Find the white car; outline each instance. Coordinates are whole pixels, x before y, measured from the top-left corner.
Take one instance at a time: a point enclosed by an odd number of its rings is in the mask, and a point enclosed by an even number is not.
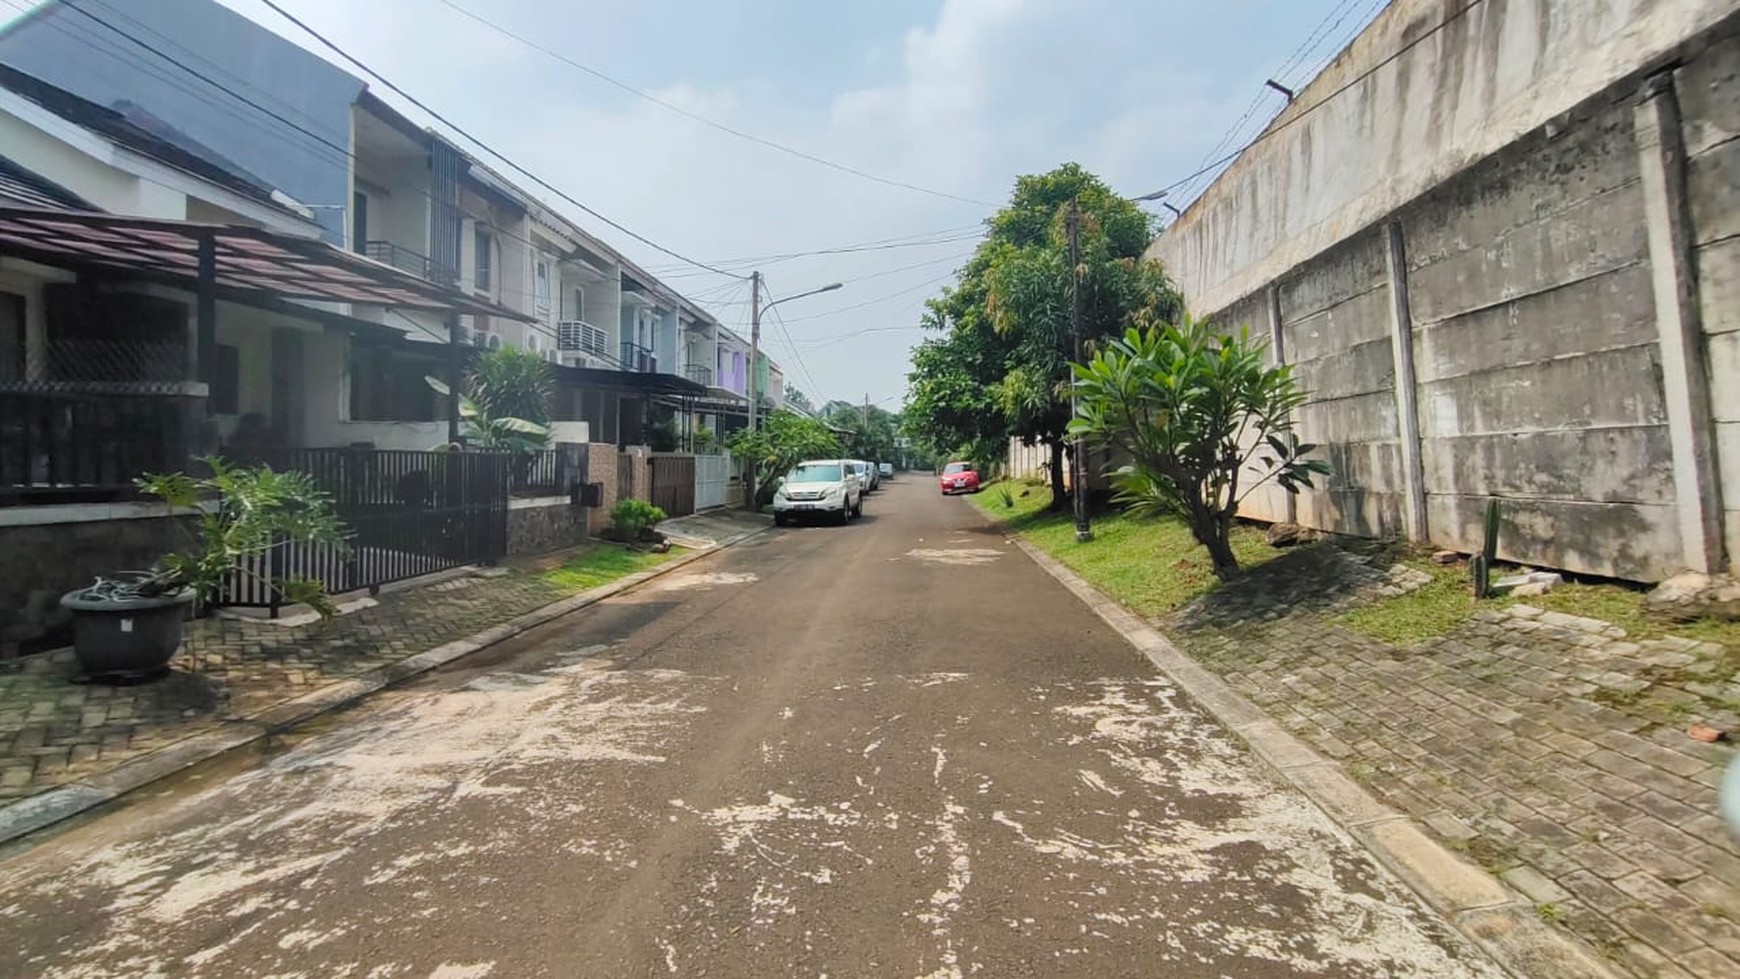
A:
[[[775,494],[773,505],[776,525],[783,526],[803,516],[827,516],[840,525],[862,514],[862,489],[859,480],[850,469],[848,460],[813,460],[800,463],[784,476]]]

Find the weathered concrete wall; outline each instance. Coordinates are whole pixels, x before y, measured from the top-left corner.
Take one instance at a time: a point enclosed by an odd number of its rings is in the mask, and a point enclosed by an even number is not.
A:
[[[1197,310],[1223,325],[1270,331],[1311,397],[1295,416],[1302,440],[1319,443],[1335,472],[1327,488],[1297,497],[1299,522],[1352,534],[1413,536],[1465,550],[1477,548],[1486,498],[1504,498],[1501,552],[1513,560],[1648,581],[1725,559],[1698,541],[1725,533],[1727,562],[1740,554],[1740,120],[1740,48],[1735,3],[1636,4],[1490,0],[1332,100],[1329,93],[1458,8],[1403,0],[1393,5],[1281,118],[1299,121],[1248,152],[1150,252],[1167,263]],[[1253,518],[1285,519],[1276,494],[1256,495],[1242,511]],[[1656,77],[1669,54],[1680,62],[1669,87]],[[1701,330],[1689,345],[1674,341],[1679,322]],[[1675,294],[1692,295],[1690,319],[1678,312]],[[1670,119],[1684,138],[1661,135],[1659,120]],[[1684,226],[1691,258],[1673,246]],[[1707,479],[1697,473],[1709,454],[1717,462]]]
[[[1223,309],[1369,227],[1458,173],[1664,58],[1735,11],[1734,0],[1487,0],[1473,4],[1440,0],[1395,0],[1270,124],[1262,141],[1240,157],[1153,246],[1199,312]]]
[[[536,554],[576,546],[586,541],[589,509],[571,504],[566,498],[552,500],[516,501],[508,513],[508,555]]]
[[[151,517],[7,525],[0,525],[0,554],[8,557],[0,565],[0,659],[46,647],[70,624],[70,618],[57,604],[64,593],[91,584],[96,577],[120,570],[148,569],[167,552],[187,544],[177,524],[193,517]]]
[[[1690,60],[1676,71],[1675,88],[1683,118],[1687,183],[1701,327],[1704,333],[1727,553],[1731,566],[1740,564],[1740,42],[1727,39]]]

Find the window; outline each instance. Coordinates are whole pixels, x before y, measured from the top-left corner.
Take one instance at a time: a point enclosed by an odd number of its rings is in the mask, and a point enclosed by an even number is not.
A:
[[[351,219],[352,229],[352,245],[353,251],[360,254],[365,252],[368,233],[368,198],[363,192],[353,192],[353,203]]]
[[[585,320],[584,305],[584,289],[576,287],[573,291],[570,315],[566,318],[573,320]]]
[[[26,370],[26,354],[25,301],[23,296],[9,293],[0,293],[0,383],[23,381]]]
[[[551,306],[550,265],[545,259],[539,258],[536,263],[535,270],[535,299],[537,307],[540,311],[547,311]]]
[[[477,291],[488,292],[492,290],[493,238],[486,229],[478,228],[474,230],[474,287]]]

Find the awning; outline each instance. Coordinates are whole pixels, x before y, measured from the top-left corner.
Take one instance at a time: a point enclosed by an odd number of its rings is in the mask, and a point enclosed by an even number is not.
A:
[[[0,207],[0,253],[51,265],[101,269],[192,287],[197,286],[202,241],[212,243],[215,261],[215,281],[220,295],[241,301],[263,296],[342,302],[531,320],[530,316],[417,277],[320,241],[239,225],[223,225],[100,214]]]
[[[557,382],[579,387],[649,395],[660,395],[691,398],[704,395],[708,389],[704,385],[670,374],[556,366]]]

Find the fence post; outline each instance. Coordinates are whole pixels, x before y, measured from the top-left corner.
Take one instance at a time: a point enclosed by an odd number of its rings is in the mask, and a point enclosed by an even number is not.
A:
[[[1391,303],[1390,308],[1394,395],[1396,402],[1405,489],[1404,506],[1406,529],[1409,540],[1417,542],[1428,540],[1428,524],[1424,486],[1423,462],[1418,410],[1412,322],[1408,291],[1405,245],[1401,223],[1392,221],[1386,225],[1386,264]]]

